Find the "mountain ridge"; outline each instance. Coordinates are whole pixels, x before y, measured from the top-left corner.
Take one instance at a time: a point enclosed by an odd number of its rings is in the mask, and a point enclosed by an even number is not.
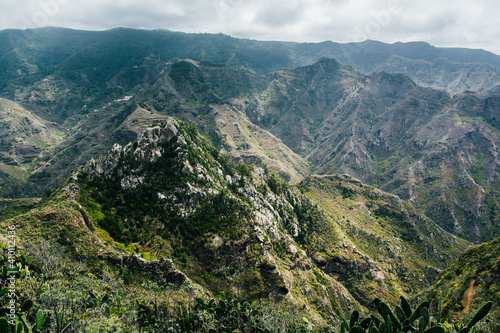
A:
[[[334,325],[359,303],[371,308],[374,293],[388,302],[396,302],[400,296],[429,285],[434,276],[470,244],[446,232],[395,196],[365,185],[349,176],[328,176],[307,178],[296,190],[265,169],[229,162],[192,125],[169,118],[146,129],[136,140],[123,147],[116,143],[108,154],[81,167],[61,186],[29,212],[6,221],[3,226],[15,224],[22,251],[27,251],[30,245],[45,241],[64,248],[69,261],[87,258],[79,269],[89,269],[97,276],[123,277],[124,264],[135,278],[138,289],[152,279],[164,287],[170,283],[180,286],[190,285],[201,295],[219,292],[236,293],[250,299],[270,299],[278,303],[288,303],[319,325]],[[327,206],[341,211],[325,211],[313,202],[333,199],[337,204]],[[323,193],[312,202],[300,192]],[[369,248],[363,240],[377,240]],[[415,258],[413,262],[403,260],[407,255]]]
[[[132,115],[136,112],[161,121],[166,116],[174,116],[193,123],[227,154],[235,159],[269,167],[286,179],[295,183],[308,173],[346,173],[412,201],[429,216],[440,222],[445,229],[476,242],[489,239],[498,233],[494,222],[498,215],[496,151],[498,136],[496,114],[499,105],[495,96],[486,97],[468,92],[452,97],[441,91],[420,87],[403,74],[376,73],[367,75],[329,58],[322,58],[314,65],[279,71],[263,76],[244,70],[198,63],[192,60],[175,60],[169,63],[155,79],[136,87],[131,101],[106,104],[93,112],[88,109],[74,116],[81,122],[74,127],[71,139],[61,146],[45,172],[31,177],[46,185],[63,181],[70,169],[96,153],[101,154],[121,137],[123,145],[136,137],[137,131],[130,131],[138,117]],[[82,157],[68,163],[65,152]],[[155,61],[149,65],[155,68],[159,64]],[[457,165],[461,169],[450,173]]]
[[[33,311],[45,315],[48,304],[63,304],[77,330],[98,325],[131,331],[157,328],[164,331],[187,321],[214,324],[213,305],[246,310],[260,329],[272,330],[264,312],[290,329],[317,330],[335,327],[356,307],[364,314],[376,308],[375,296],[392,305],[413,293],[431,288],[423,297],[432,299],[437,308],[446,289],[443,311],[451,316],[464,310],[455,304],[466,294],[484,298],[497,287],[488,274],[497,274],[496,247],[500,230],[500,191],[498,187],[499,103],[495,55],[468,50],[444,50],[422,43],[388,45],[380,42],[299,44],[235,39],[230,36],[122,29],[94,32],[47,28],[29,31],[0,31],[0,74],[0,172],[1,198],[0,239],[4,244],[15,227],[19,251],[21,301],[33,297]],[[76,313],[66,304],[63,293],[70,293],[84,305]],[[449,92],[419,85],[422,79]],[[0,247],[5,268],[8,248]],[[465,63],[475,54],[483,63]],[[414,76],[377,70],[401,72],[404,67]],[[41,295],[29,288],[43,284]],[[468,310],[479,305],[468,297]],[[490,242],[470,249],[471,243]],[[110,317],[94,315],[109,310]],[[74,44],[64,42],[78,36]]]

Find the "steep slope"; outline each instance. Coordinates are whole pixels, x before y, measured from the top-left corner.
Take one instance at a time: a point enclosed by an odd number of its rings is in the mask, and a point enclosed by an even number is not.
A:
[[[387,44],[371,41],[343,44],[331,42],[317,43],[300,43],[266,42],[234,38],[220,34],[191,34],[166,31],[148,31],[119,28],[106,31],[83,31],[55,28],[24,30],[8,30],[0,31],[2,46],[0,50],[0,96],[18,102],[29,103],[45,116],[61,122],[67,118],[80,112],[83,104],[93,109],[122,96],[139,84],[147,82],[160,73],[163,63],[177,58],[184,59],[188,58],[207,64],[247,69],[260,74],[265,74],[281,69],[314,64],[322,57],[332,57],[367,73],[382,71],[405,74],[421,85],[449,91],[454,94],[469,90],[475,90],[486,93],[498,84],[499,56],[482,50],[475,50],[432,47],[425,43],[405,43]]]
[[[410,294],[427,287],[434,281],[437,274],[469,246],[467,242],[445,231],[429,219],[417,211],[407,202],[402,201],[399,197],[383,192],[346,175],[316,176],[308,177],[299,184],[299,188],[325,212],[325,219],[334,226],[338,239],[334,248],[325,248],[322,252],[316,253],[314,258],[318,266],[344,283],[353,294],[365,304],[372,300],[364,295],[370,295],[370,290],[379,290],[386,294],[387,299],[397,302],[395,289],[402,287],[404,292]]]
[[[64,133],[57,124],[46,121],[16,103],[0,98],[0,186],[1,184],[0,196],[4,197],[14,192],[23,196],[36,196],[40,194],[36,185],[29,182],[28,178],[33,171],[44,166],[44,160],[49,155],[51,148],[64,141],[65,137]]]
[[[470,92],[451,97],[443,92],[418,86],[406,76],[381,73],[365,75],[332,59],[324,58],[312,66],[280,71],[264,76],[220,66],[206,65],[190,60],[177,60],[169,63],[155,79],[136,88],[134,96],[129,102],[114,102],[94,112],[68,118],[74,122],[69,140],[59,146],[45,169],[31,177],[38,187],[50,187],[61,183],[72,169],[93,156],[101,156],[115,141],[123,145],[137,137],[137,133],[149,122],[162,120],[169,115],[193,123],[229,156],[236,160],[267,167],[294,184],[310,172],[323,174],[346,173],[411,201],[447,230],[475,242],[488,240],[498,234],[497,164],[498,128],[497,114],[500,104],[496,96],[484,97]]]
[[[65,184],[28,213],[7,221],[2,226],[15,225],[16,234],[23,249],[43,241],[64,248],[70,261],[85,258],[85,264],[96,276],[111,275],[123,278],[123,263],[139,289],[152,279],[165,288],[168,282],[193,285],[202,294],[224,291],[251,299],[266,299],[298,309],[318,324],[337,323],[339,316],[345,316],[357,302],[370,307],[374,295],[393,303],[400,296],[428,285],[430,278],[450,260],[455,258],[469,244],[445,232],[414,211],[412,207],[395,196],[383,193],[346,176],[310,178],[300,187],[321,204],[321,208],[266,170],[243,164],[235,164],[220,155],[216,149],[190,125],[168,118],[161,124],[149,128],[135,141],[123,147],[116,144],[108,154],[79,168]],[[413,263],[401,263],[402,257],[409,255],[416,259]],[[142,266],[155,273],[145,274]],[[430,233],[418,238],[418,232]],[[138,253],[147,261],[132,255]]]
[[[102,156],[115,142],[125,145],[134,139],[153,122],[160,122],[168,116],[172,116],[195,123],[202,132],[210,137],[214,143],[235,160],[268,167],[292,183],[297,183],[308,171],[306,163],[277,137],[251,123],[242,111],[245,101],[241,98],[248,95],[256,81],[251,73],[222,67],[202,66],[190,60],[174,62],[165,67],[157,77],[149,83],[138,86],[134,91],[133,97],[127,101],[115,100],[96,109],[87,106],[78,114],[67,118],[61,126],[68,133],[65,141],[51,149],[51,154],[46,156],[44,167],[36,170],[29,179],[38,190],[37,195],[42,195],[45,191],[61,184],[68,176],[71,171],[92,157]]]
[[[235,160],[269,168],[279,174],[285,179],[296,184],[308,171],[306,164],[302,158],[294,152],[278,138],[255,124],[245,115],[244,110],[249,103],[249,98],[257,90],[256,86],[263,86],[262,77],[254,75],[244,70],[234,70],[223,67],[204,66],[189,60],[172,62],[150,87],[143,89],[142,93],[137,96],[137,102],[145,108],[163,114],[171,115],[196,124],[200,130],[211,138],[214,143],[220,147],[222,152]]]
[[[468,250],[457,260],[439,275],[437,281],[430,290],[422,295],[422,298],[432,299],[436,310],[438,303],[442,304],[442,314],[444,318],[467,318],[477,311],[485,302],[490,301],[494,302],[493,308],[483,327],[495,332],[500,329],[500,323],[498,322],[499,314],[500,287],[499,283],[500,271],[500,237],[489,242],[474,247]]]
[[[334,60],[325,58],[314,65],[278,72],[267,77],[268,83],[250,101],[245,111],[252,121],[282,139],[284,143],[311,163],[314,172],[323,174],[346,173],[412,201],[447,230],[477,242],[490,239],[499,233],[496,221],[497,199],[497,150],[499,135],[495,116],[499,111],[496,97],[485,98],[473,93],[465,93],[452,98],[444,92],[420,87],[405,76],[380,73],[366,76]]]
[[[125,96],[130,89],[155,77],[163,65],[155,51],[145,43],[141,32],[114,30],[105,33],[80,31],[54,28],[21,31],[13,30],[4,31],[1,38],[10,46],[0,57],[0,68],[1,96],[24,104],[28,104],[43,117],[61,123],[73,116],[87,113],[91,110],[100,108],[108,103]]]
[[[79,207],[79,219],[92,226],[96,236],[108,245],[103,255],[113,257],[127,249],[143,254],[152,259],[172,258],[182,272],[208,290],[236,292],[251,298],[270,298],[278,300],[285,298],[293,304],[303,306],[313,315],[320,309],[316,304],[326,304],[324,309],[332,315],[331,320],[351,307],[354,300],[339,283],[316,268],[296,240],[305,223],[317,221],[320,213],[303,198],[299,198],[274,176],[266,174],[263,170],[244,165],[235,165],[219,155],[218,151],[191,126],[169,118],[160,125],[148,129],[137,140],[123,147],[116,144],[109,154],[98,160],[92,160],[73,175],[73,179],[63,189],[67,198],[73,198],[71,205]],[[325,289],[309,290],[307,299],[302,287],[320,279]],[[318,231],[311,230],[311,246],[320,240],[314,236]],[[304,216],[297,216],[296,210],[304,212]],[[88,250],[87,255],[91,256],[93,252]]]
[[[66,140],[52,149],[50,154],[46,159],[44,167],[31,174],[28,180],[46,190],[50,190],[62,184],[73,170],[85,163],[91,158],[97,158],[107,153],[114,143],[118,143],[124,145],[136,139],[151,123],[163,121],[166,117],[140,108],[131,100],[130,102],[114,102],[105,107],[83,115],[74,121],[70,129]]]
[[[75,176],[80,189],[79,200],[88,210],[92,219],[108,232],[115,241],[132,244],[155,258],[174,257],[188,276],[210,289],[236,290],[250,298],[268,297],[287,298],[311,308],[317,300],[339,297],[343,289],[335,280],[315,269],[306,253],[300,249],[300,244],[316,247],[325,238],[319,234],[319,228],[331,229],[326,225],[319,226],[320,213],[303,198],[296,196],[275,177],[246,165],[232,166],[231,162],[219,156],[218,151],[192,127],[168,119],[162,126],[148,129],[137,141],[122,148],[116,145],[110,154],[97,161],[91,161]],[[306,299],[300,286],[311,278],[316,279],[315,274],[320,274],[324,288]],[[340,303],[328,303],[327,307],[336,306],[338,311],[347,307],[353,300],[346,296]],[[300,237],[307,233],[308,241]]]
[[[324,59],[311,66],[276,72],[264,77],[251,72],[268,72],[277,68],[315,61],[318,55],[334,55],[367,71],[387,68],[382,64],[409,65],[408,61],[432,62],[440,74],[432,75],[431,79],[442,80],[450,71],[467,79],[470,87],[488,82],[483,76],[468,75],[456,64],[469,61],[484,62],[474,68],[475,72],[487,73],[483,66],[496,66],[496,55],[479,51],[438,49],[422,43],[388,45],[374,42],[340,45],[333,43],[305,44],[244,41],[221,35],[203,35],[121,29],[99,32],[86,32],[61,29],[41,29],[29,31],[4,31],[1,38],[6,42],[2,49],[2,95],[26,104],[45,119],[57,120],[66,130],[68,139],[47,157],[42,168],[16,175],[4,168],[1,172],[5,183],[23,184],[22,188],[5,186],[3,196],[38,196],[63,181],[70,171],[92,156],[100,156],[116,141],[123,144],[136,138],[137,132],[127,130],[127,120],[137,110],[157,111],[147,120],[161,120],[168,114],[193,122],[220,147],[235,159],[263,165],[282,172],[284,178],[296,183],[309,171],[326,174],[347,173],[415,202],[429,216],[440,221],[445,228],[476,242],[489,239],[497,234],[496,154],[497,128],[498,97],[485,98],[465,93],[451,98],[444,93],[419,87],[403,75],[374,74],[367,76],[335,61]],[[201,62],[174,61],[165,67],[165,62],[177,56],[189,56]],[[134,98],[124,106],[110,105],[127,95]],[[78,43],[67,43],[68,38],[76,38]],[[57,55],[50,56],[50,50],[60,50]],[[422,67],[410,66],[422,74]]]

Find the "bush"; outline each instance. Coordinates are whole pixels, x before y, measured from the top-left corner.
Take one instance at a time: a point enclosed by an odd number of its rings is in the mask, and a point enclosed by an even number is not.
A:
[[[343,318],[339,333],[393,333],[408,332],[431,333],[447,333],[446,325],[439,323],[439,319],[432,318],[429,313],[429,302],[424,302],[417,306],[416,310],[412,310],[408,301],[401,295],[399,305],[395,307],[394,313],[387,304],[378,299],[374,302],[380,316],[380,318],[373,314],[366,318],[362,319],[358,310],[353,311],[348,322]],[[489,312],[492,306],[492,302],[486,302],[476,313],[468,323],[464,326],[459,323],[452,326],[460,333],[469,333],[479,321],[481,321]]]

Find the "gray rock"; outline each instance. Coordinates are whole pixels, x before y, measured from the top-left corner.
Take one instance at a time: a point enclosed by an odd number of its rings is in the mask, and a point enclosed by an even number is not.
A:
[[[120,264],[126,266],[131,272],[138,272],[155,281],[161,286],[167,286],[170,282],[178,286],[190,284],[189,278],[182,272],[178,270],[171,259],[165,259],[148,261],[136,254],[123,257],[122,256]]]

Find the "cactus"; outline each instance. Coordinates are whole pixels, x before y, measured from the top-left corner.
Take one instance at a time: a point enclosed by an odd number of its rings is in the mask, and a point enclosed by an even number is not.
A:
[[[350,326],[343,318],[339,332],[343,333],[405,333],[409,332],[428,333],[446,333],[446,330],[440,326],[435,326],[428,328],[430,322],[429,307],[429,302],[422,302],[413,312],[408,302],[404,297],[400,297],[401,305],[395,307],[396,316],[387,304],[378,299],[374,302],[382,319],[372,314],[371,316],[361,321],[360,315],[358,310],[353,311],[350,318]],[[465,327],[455,324],[455,329],[460,333],[469,333],[474,326],[488,314],[492,307],[493,302],[486,302],[477,312]],[[412,325],[418,320],[418,329]]]
[[[354,327],[350,328],[349,333],[361,333],[363,332],[362,329],[357,326],[352,326]]]
[[[428,310],[430,303],[428,302],[422,302],[413,313],[409,319],[410,323],[414,322],[414,321],[420,317],[421,310],[424,308],[427,308]]]
[[[407,318],[411,317],[412,313],[412,311],[409,303],[404,296],[400,296],[401,307],[405,314],[406,318]]]
[[[24,328],[22,323],[20,322],[19,321],[15,327],[15,333],[24,333]]]
[[[397,305],[395,309],[397,317],[402,324],[404,325],[405,322],[408,316],[406,316],[406,314],[402,308],[403,307],[398,306]]]
[[[3,318],[0,318],[0,333],[9,333],[11,332],[9,323],[5,317],[1,317]]]
[[[389,333],[401,329],[401,324],[396,317],[390,308],[386,303],[379,300],[377,303],[379,303],[378,309],[383,318],[386,318],[386,322],[390,317],[390,327],[388,324]]]
[[[367,329],[370,327],[371,319],[372,318],[365,318],[362,322],[361,320],[360,327],[366,330]]]
[[[22,312],[28,312],[31,308],[33,305],[33,301],[29,299],[25,301],[24,302],[20,310]]]
[[[344,319],[343,318],[340,329],[341,331],[341,333],[346,333],[348,328],[348,326]]]
[[[381,323],[381,320],[377,317],[373,315],[370,316],[372,317],[370,317],[375,326],[379,327]]]
[[[381,322],[378,329],[380,333],[391,333],[388,330],[387,326],[385,322]]]
[[[354,310],[351,315],[350,320],[349,328],[350,326],[350,328],[354,327],[354,326],[359,320],[359,312],[358,310]]]
[[[42,310],[38,310],[35,323],[35,329],[38,331],[40,331],[49,327],[50,325],[50,318],[47,313],[43,312]]]
[[[427,308],[426,307],[422,307],[420,311],[419,328],[419,332],[421,333],[425,333],[424,332],[429,323],[429,313]]]
[[[386,319],[387,328],[387,332],[389,333],[394,332],[394,326],[390,315],[388,315]],[[391,312],[392,314],[392,311]]]
[[[467,333],[481,320],[488,314],[494,304],[490,301],[486,303],[480,308],[469,322],[466,327],[462,328],[459,332],[460,333]]]
[[[493,304],[490,300],[489,302],[485,303],[477,312],[467,325],[467,327],[471,328],[481,320],[488,314],[492,307]]]

